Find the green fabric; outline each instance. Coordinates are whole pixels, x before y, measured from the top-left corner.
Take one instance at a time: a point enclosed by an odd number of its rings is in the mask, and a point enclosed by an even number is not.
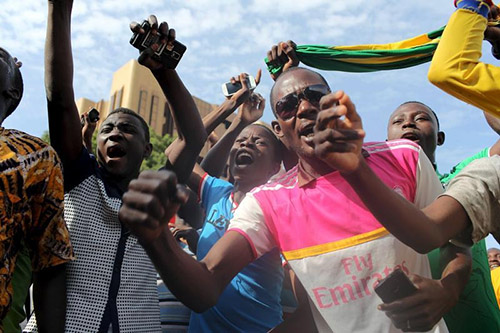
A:
[[[16,264],[12,280],[13,292],[13,297],[11,306],[7,315],[2,322],[4,331],[6,333],[22,332],[19,324],[26,320],[26,314],[24,308],[32,278],[32,273],[31,262],[28,249],[23,244],[22,248],[17,257]]]
[[[456,306],[449,311],[444,317],[450,333],[469,333],[473,332],[490,333],[496,333],[500,332],[500,312],[492,284],[490,270],[487,257],[486,243],[484,239],[471,247],[472,265],[472,272],[469,280],[460,296],[459,301]],[[468,164],[474,160],[479,158],[488,157],[489,148],[486,148],[475,155],[464,160],[458,164],[451,170],[450,174],[441,175],[437,172],[442,184],[445,185],[463,169]],[[442,272],[439,262],[440,249],[435,249],[428,254],[432,275],[434,279],[440,279]]]
[[[452,168],[449,174],[441,175],[440,176],[439,174],[441,183],[446,186],[458,173],[470,163],[475,160],[478,159],[482,158],[489,157],[489,149],[491,148],[485,148],[479,152],[475,155],[468,158],[462,161],[456,165]]]
[[[430,61],[436,48],[439,43],[424,43],[424,44],[401,48],[387,48],[389,44],[380,44],[366,45],[365,49],[352,49],[352,47],[314,45],[301,45],[297,46],[296,51],[297,56],[300,61],[308,66],[324,70],[329,70],[349,72],[370,72],[374,71],[398,69],[415,66]],[[435,40],[439,39],[445,27],[438,29],[425,35],[431,40]],[[282,67],[271,63],[265,58],[270,73],[274,74],[280,71]],[[356,62],[356,58],[362,60],[367,63]],[[382,60],[385,62],[380,63],[381,58],[390,58]],[[406,56],[411,58],[404,59]]]

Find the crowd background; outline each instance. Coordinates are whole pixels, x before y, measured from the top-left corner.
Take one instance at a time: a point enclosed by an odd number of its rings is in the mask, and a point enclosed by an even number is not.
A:
[[[292,39],[298,44],[352,45],[366,43],[385,43],[400,40],[433,30],[444,25],[454,9],[447,0],[430,2],[408,1],[403,3],[394,1],[330,1],[322,0],[292,3],[281,3],[279,7],[271,1],[234,1],[230,7],[225,1],[209,1],[205,0],[160,2],[148,0],[140,2],[128,1],[75,1],[72,27],[75,64],[75,97],[85,96],[96,100],[107,97],[113,71],[132,58],[136,58],[137,52],[127,44],[131,35],[128,26],[123,24],[147,16],[152,12],[167,19],[182,35],[178,40],[189,47],[178,71],[191,93],[213,104],[221,100],[220,84],[236,73],[258,68],[265,69],[263,58],[270,45],[280,40]],[[446,145],[438,149],[437,162],[442,173],[446,172],[459,161],[494,143],[498,136],[488,128],[482,116],[473,108],[441,91],[429,83],[426,75],[429,64],[396,71],[357,74],[321,71],[334,89],[340,87],[349,92],[364,120],[368,141],[384,140],[387,117],[397,105],[408,100],[418,100],[428,104],[437,112],[446,135]],[[45,39],[46,3],[33,0],[23,1],[22,7],[13,1],[1,0],[0,20],[5,23],[0,32],[0,39],[7,50],[15,50],[15,55],[24,63],[23,70],[26,93],[17,111],[5,121],[4,127],[19,129],[40,136],[47,128],[47,115],[39,109],[46,104],[43,83],[43,44]],[[268,75],[264,75],[257,91],[266,96],[272,84]],[[495,63],[488,44],[484,43],[483,58],[485,62]],[[268,104],[262,120],[271,122],[272,115]],[[488,238],[487,247],[499,246],[492,238]]]

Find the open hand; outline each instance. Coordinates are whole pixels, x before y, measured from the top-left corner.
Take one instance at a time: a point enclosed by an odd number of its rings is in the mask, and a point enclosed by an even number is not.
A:
[[[314,129],[314,135],[312,139],[314,143],[316,156],[322,160],[331,167],[343,173],[349,173],[357,169],[362,158],[362,146],[365,133],[362,127],[362,121],[348,95],[341,91],[325,95],[320,101],[320,111],[317,116],[317,120]]]
[[[264,111],[265,105],[265,100],[260,94],[256,93],[252,93],[248,99],[240,106],[238,113],[238,117],[240,117],[243,122],[248,125],[258,120],[262,117]]]

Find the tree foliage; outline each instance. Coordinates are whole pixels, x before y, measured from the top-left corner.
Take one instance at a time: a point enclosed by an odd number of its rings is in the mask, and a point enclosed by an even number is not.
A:
[[[141,171],[146,170],[157,170],[165,165],[166,159],[164,152],[167,147],[175,140],[175,138],[167,134],[162,137],[154,132],[154,131],[150,129],[150,141],[153,146],[153,149],[150,157],[143,161],[141,168]]]

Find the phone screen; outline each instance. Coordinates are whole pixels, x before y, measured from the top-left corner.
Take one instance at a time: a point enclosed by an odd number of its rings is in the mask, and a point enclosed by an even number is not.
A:
[[[236,82],[235,85],[229,82],[225,84],[225,85],[227,92],[228,95],[232,95],[236,93],[236,92],[242,88],[242,86],[240,82]]]

